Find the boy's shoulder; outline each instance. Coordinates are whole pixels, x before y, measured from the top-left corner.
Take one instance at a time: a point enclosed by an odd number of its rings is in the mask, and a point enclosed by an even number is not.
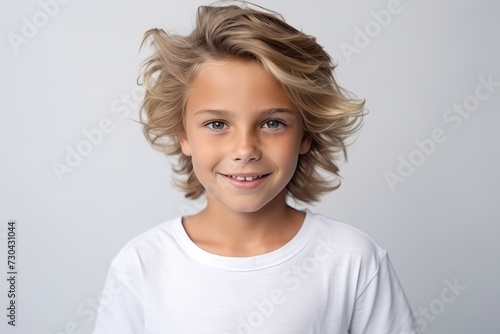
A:
[[[134,248],[154,248],[162,245],[165,238],[170,238],[172,233],[172,226],[177,223],[180,223],[181,217],[177,217],[175,218],[166,220],[147,229],[134,237],[130,240],[123,246],[123,250]]]
[[[153,259],[158,258],[158,255],[166,252],[168,249],[176,244],[172,242],[173,236],[173,225],[181,222],[181,216],[173,219],[167,220],[152,227],[139,234],[124,244],[112,261],[111,267],[120,270],[126,270],[126,268],[137,267],[145,264]]]
[[[325,216],[318,213],[313,213],[312,216],[313,233],[309,242],[314,254],[328,254],[329,261],[336,264],[343,263],[348,264],[351,266],[356,264],[372,272],[376,270],[387,255],[387,251],[381,247],[369,236],[365,233],[351,225]]]
[[[334,245],[337,250],[348,251],[366,252],[382,256],[386,251],[375,242],[372,238],[362,231],[351,225],[332,218],[327,217],[319,213],[312,213],[314,229],[316,230],[316,236],[319,240],[328,241],[328,243]]]

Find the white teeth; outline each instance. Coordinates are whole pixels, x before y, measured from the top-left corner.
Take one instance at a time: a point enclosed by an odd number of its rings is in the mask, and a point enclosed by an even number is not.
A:
[[[227,175],[230,177],[239,181],[252,181],[260,177],[262,176],[250,176],[244,177],[246,176],[241,176]]]

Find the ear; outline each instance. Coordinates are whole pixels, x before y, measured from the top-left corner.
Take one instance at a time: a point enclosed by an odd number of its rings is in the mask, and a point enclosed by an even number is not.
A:
[[[183,154],[187,156],[191,156],[192,154],[190,145],[189,141],[187,137],[187,134],[184,130],[183,133],[178,136],[178,140],[181,147],[181,150]]]
[[[304,132],[301,143],[300,142],[299,153],[301,155],[308,153],[310,149],[312,142],[312,138],[308,132]]]

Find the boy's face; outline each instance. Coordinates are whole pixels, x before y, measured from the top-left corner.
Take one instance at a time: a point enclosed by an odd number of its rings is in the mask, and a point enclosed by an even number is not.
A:
[[[294,110],[292,103],[277,80],[265,71],[261,64],[253,61],[235,60],[223,60],[205,63],[192,84],[187,101],[184,120],[185,134],[180,137],[182,152],[186,155],[191,156],[195,174],[207,191],[207,204],[222,204],[228,209],[238,212],[256,212],[269,203],[278,195],[285,201],[284,190],[294,174],[297,165],[299,154],[306,154],[310,147],[310,137],[305,135],[301,118]]]

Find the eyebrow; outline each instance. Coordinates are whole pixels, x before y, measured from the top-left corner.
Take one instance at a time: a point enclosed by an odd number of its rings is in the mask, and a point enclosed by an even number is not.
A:
[[[227,110],[221,109],[202,109],[195,112],[194,115],[197,116],[197,115],[210,114],[217,116],[230,116],[231,113]],[[268,108],[270,109],[265,109],[260,112],[260,116],[265,116],[278,113],[283,113],[295,115],[297,113],[290,109],[286,108]]]

